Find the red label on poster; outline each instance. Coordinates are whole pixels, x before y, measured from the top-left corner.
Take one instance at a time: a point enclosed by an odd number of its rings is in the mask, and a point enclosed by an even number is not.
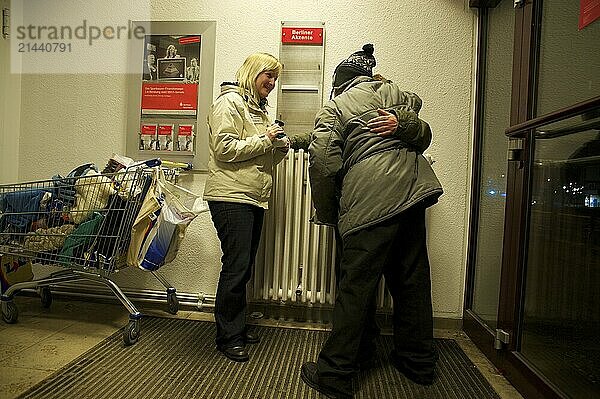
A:
[[[160,83],[142,83],[142,99],[141,104],[142,112],[159,113],[173,113],[194,114],[197,109],[198,93],[198,84]]]
[[[308,44],[323,45],[323,28],[290,28],[282,27],[282,43],[287,44]]]
[[[579,31],[600,17],[600,0],[580,0],[580,2]]]
[[[189,36],[191,37],[187,37],[179,38],[179,44],[183,45],[186,44],[195,43],[199,43],[200,41],[200,36]]]
[[[193,129],[193,125],[179,125],[178,131],[178,135],[181,136],[191,136],[192,134]]]
[[[146,135],[155,135],[157,131],[157,125],[153,124],[142,124],[141,127],[141,134]]]
[[[173,131],[173,125],[160,125],[158,131],[158,135],[172,135]]]

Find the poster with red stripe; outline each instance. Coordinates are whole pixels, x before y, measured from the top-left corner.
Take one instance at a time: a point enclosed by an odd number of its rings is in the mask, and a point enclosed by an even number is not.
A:
[[[142,100],[141,102],[142,114],[164,114],[187,115],[196,115],[198,99],[198,83],[192,83],[185,84],[177,83],[148,83],[144,82],[142,85]]]

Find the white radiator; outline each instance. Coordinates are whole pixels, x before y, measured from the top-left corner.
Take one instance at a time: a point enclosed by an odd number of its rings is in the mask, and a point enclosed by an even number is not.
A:
[[[334,231],[331,227],[317,225],[309,221],[313,211],[308,174],[308,154],[302,150],[296,151],[289,150],[287,157],[277,166],[274,175],[273,190],[270,207],[265,216],[261,245],[257,257],[251,291],[254,299],[281,302],[319,303],[333,305],[335,298],[335,259],[336,255]],[[382,280],[377,298],[379,308],[387,307],[391,309],[391,299]]]

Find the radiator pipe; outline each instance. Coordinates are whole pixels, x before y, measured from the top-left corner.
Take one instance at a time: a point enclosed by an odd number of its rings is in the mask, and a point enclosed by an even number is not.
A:
[[[83,284],[79,283],[77,287],[69,287],[68,284],[63,284],[49,287],[53,294],[79,298],[93,298],[105,300],[112,300],[117,299],[113,293],[101,286]],[[180,305],[191,306],[196,308],[200,311],[207,312],[213,312],[215,301],[215,295],[203,293],[205,292],[193,293],[182,292],[176,291],[178,301]],[[123,293],[130,299],[142,302],[155,303],[167,303],[167,295],[166,291],[150,290],[141,290],[123,289]],[[22,292],[29,292],[37,294],[36,289],[23,289]]]

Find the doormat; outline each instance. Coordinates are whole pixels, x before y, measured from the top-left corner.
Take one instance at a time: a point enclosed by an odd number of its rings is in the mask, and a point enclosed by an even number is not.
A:
[[[49,377],[22,394],[19,398],[106,399],[202,398],[211,399],[296,399],[323,398],[321,394],[305,385],[300,378],[300,366],[307,361],[314,361],[329,332],[275,327],[255,326],[253,330],[261,336],[261,343],[248,345],[250,361],[243,363],[232,362],[216,350],[214,342],[216,327],[214,323],[201,321],[153,317],[143,317],[140,340],[132,346],[124,347],[121,331],[115,333]],[[391,365],[387,355],[393,348],[392,336],[380,336],[377,343],[377,362],[374,368],[360,373],[354,382],[355,398],[370,399],[403,398],[478,399],[500,398],[453,339],[435,339],[439,357],[436,380],[432,386],[423,386],[413,383]]]

